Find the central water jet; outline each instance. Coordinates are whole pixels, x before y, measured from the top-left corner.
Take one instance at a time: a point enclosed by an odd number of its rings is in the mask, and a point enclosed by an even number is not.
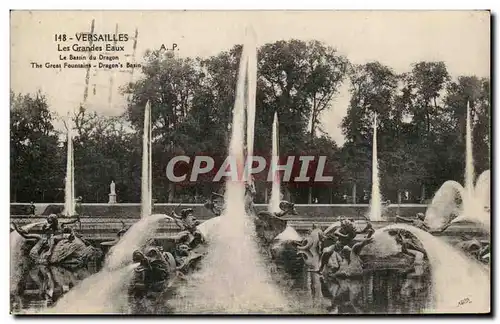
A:
[[[246,153],[248,157],[253,151],[253,127],[252,110],[255,105],[256,70],[256,46],[253,40],[247,39],[241,56],[236,93],[236,98],[233,110],[232,133],[229,149],[229,155],[236,162],[239,179],[226,178],[225,205],[219,222],[214,225],[213,235],[210,241],[210,252],[205,259],[201,270],[190,279],[191,290],[187,299],[190,311],[210,313],[268,313],[283,310],[286,306],[283,297],[273,284],[261,257],[256,243],[255,226],[253,220],[254,215],[248,215],[245,209],[245,178],[251,183],[251,179],[244,173],[244,148],[245,102],[247,109],[247,138]],[[245,83],[252,88],[245,91]]]

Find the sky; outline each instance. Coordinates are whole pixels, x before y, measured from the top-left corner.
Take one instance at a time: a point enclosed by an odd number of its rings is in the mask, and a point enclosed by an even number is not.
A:
[[[258,46],[283,39],[319,40],[335,48],[353,63],[358,64],[376,61],[391,67],[397,73],[410,71],[413,63],[421,61],[444,61],[451,76],[455,78],[460,75],[490,76],[490,14],[486,11],[246,11],[12,11],[11,16],[11,91],[23,93],[33,93],[40,90],[47,96],[51,109],[64,116],[82,102],[86,69],[64,69],[32,68],[30,63],[60,63],[54,34],[72,34],[90,31],[91,20],[95,19],[95,33],[114,33],[118,23],[118,33],[127,33],[132,38],[137,27],[139,33],[135,61],[140,61],[146,49],[159,49],[163,43],[169,48],[175,42],[178,46],[178,55],[184,57],[208,57],[242,43],[245,30],[249,25],[255,30]],[[140,77],[139,73],[110,72],[100,69],[93,69],[91,73],[88,108],[109,115],[120,115],[124,110],[124,98],[118,93],[118,86]],[[349,87],[346,82],[332,101],[330,109],[320,117],[324,129],[339,145],[344,142],[340,127],[341,120],[346,114],[349,101]],[[133,40],[125,44],[125,54],[132,54]],[[131,57],[120,53],[121,62],[131,61]],[[66,44],[78,43],[74,39]],[[108,105],[110,90],[112,101]],[[110,77],[114,81],[110,87]]]

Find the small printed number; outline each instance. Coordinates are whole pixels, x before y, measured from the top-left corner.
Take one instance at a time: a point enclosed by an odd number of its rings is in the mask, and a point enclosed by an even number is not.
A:
[[[67,38],[66,34],[56,34],[54,35],[55,41],[66,41],[67,39]]]

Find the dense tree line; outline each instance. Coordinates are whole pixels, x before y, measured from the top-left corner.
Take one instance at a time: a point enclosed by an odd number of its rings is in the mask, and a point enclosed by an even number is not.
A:
[[[378,115],[378,152],[381,175],[382,193],[387,200],[396,201],[399,192],[408,192],[409,201],[418,201],[424,196],[428,198],[446,180],[463,181],[465,158],[465,121],[467,102],[471,104],[473,124],[475,168],[479,172],[490,168],[490,81],[472,76],[451,78],[443,62],[417,62],[408,73],[399,74],[376,61],[355,66],[333,48],[316,41],[307,42],[292,40],[263,45],[258,52],[257,109],[255,125],[255,154],[268,157],[271,149],[271,127],[275,110],[279,116],[280,154],[283,163],[289,155],[327,155],[327,174],[334,177],[331,183],[284,183],[284,196],[298,203],[306,203],[317,199],[322,203],[338,203],[355,193],[358,203],[369,197],[371,182],[372,126],[374,113]],[[77,194],[87,202],[107,202],[110,181],[115,180],[119,202],[138,202],[140,198],[140,184],[143,118],[145,103],[150,100],[152,107],[153,131],[153,160],[154,196],[160,202],[201,199],[220,189],[222,184],[210,182],[207,174],[197,183],[170,183],[165,174],[165,167],[172,156],[204,154],[224,158],[229,138],[241,45],[229,50],[208,58],[179,58],[168,52],[149,51],[145,54],[141,80],[124,86],[122,90],[129,100],[124,114],[119,117],[108,117],[80,108],[72,117],[75,127],[75,174]],[[63,200],[66,152],[64,132],[56,131],[54,125],[58,117],[52,113],[43,94],[15,94],[11,93],[11,201],[26,202],[54,202]],[[340,148],[323,129],[321,114],[328,109],[336,109],[331,103],[343,83],[350,86],[350,105],[341,125],[346,141]],[[258,201],[263,202],[271,184],[257,178]]]

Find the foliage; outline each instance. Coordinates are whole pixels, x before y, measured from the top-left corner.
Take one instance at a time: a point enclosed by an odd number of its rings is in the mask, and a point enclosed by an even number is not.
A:
[[[58,137],[53,126],[53,117],[49,110],[46,99],[40,92],[33,95],[16,95],[11,92],[10,97],[11,121],[10,130],[11,200],[17,201],[54,200],[58,198],[58,189],[63,183],[63,169],[61,169],[61,151],[58,145]]]

